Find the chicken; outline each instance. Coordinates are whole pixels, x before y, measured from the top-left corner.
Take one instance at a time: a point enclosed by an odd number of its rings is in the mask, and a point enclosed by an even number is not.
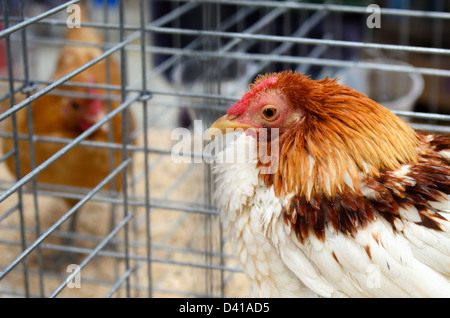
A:
[[[87,85],[87,88],[70,86],[55,89],[56,94],[48,94],[41,97],[32,103],[33,132],[35,136],[41,136],[74,139],[100,120],[108,113],[108,101],[100,95],[106,96],[107,91],[103,89],[97,89]],[[77,145],[37,175],[37,182],[56,185],[89,188],[97,186],[111,171],[110,157],[112,152],[114,157],[114,167],[122,163],[122,150],[111,150],[106,148]],[[61,49],[52,80],[57,80],[102,54],[102,50],[97,47],[86,47],[68,44]],[[88,84],[105,84],[120,85],[121,79],[116,62],[112,56],[108,60],[104,59],[72,78],[70,81]],[[122,143],[122,113],[119,113],[85,139],[89,141]],[[34,142],[36,165],[39,165],[62,148],[66,144],[43,141]],[[104,41],[93,28],[83,27],[68,29],[65,39],[100,43]],[[28,140],[22,139],[19,143],[21,177],[30,172],[31,168],[30,150]],[[28,134],[27,108],[17,112],[17,125],[19,134]],[[108,185],[103,189],[114,189],[121,192],[122,186],[122,174],[120,173],[113,179],[115,183],[114,187]],[[9,138],[3,141],[3,152],[6,153],[14,148],[13,140]],[[11,156],[7,161],[7,166],[15,177],[15,157]],[[120,99],[118,91],[111,91],[111,96],[119,97],[111,103],[111,109],[118,108]],[[128,133],[136,127],[130,112],[127,116],[127,127]],[[71,209],[79,200],[69,198],[65,200]],[[5,126],[7,131],[12,131],[12,121]],[[109,66],[110,84],[107,80],[107,70]],[[74,220],[70,228],[74,228]],[[60,95],[63,90],[67,93]],[[111,137],[108,135],[111,129]]]
[[[264,297],[450,297],[450,207],[449,203],[450,183],[450,136],[415,131],[390,111],[357,91],[328,78],[316,81],[302,74],[287,71],[259,76],[247,93],[210,127],[207,135],[214,137],[215,149],[218,153],[213,168],[216,178],[215,196],[224,228],[228,233],[245,272]],[[221,137],[226,139],[225,147],[219,148]],[[246,160],[237,161],[237,155]]]

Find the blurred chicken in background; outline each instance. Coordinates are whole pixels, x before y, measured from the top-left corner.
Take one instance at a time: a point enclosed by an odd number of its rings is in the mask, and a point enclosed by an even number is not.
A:
[[[32,103],[33,135],[40,136],[74,139],[100,120],[112,109],[116,109],[120,105],[119,91],[110,91],[112,101],[109,106],[106,96],[107,91],[103,89],[92,88],[96,84],[102,84],[121,85],[120,73],[116,62],[112,56],[102,60],[72,78],[69,82],[78,82],[82,87],[69,86],[65,87],[59,87],[49,94],[43,96]],[[98,185],[111,171],[111,167],[119,165],[122,161],[122,151],[96,147],[77,145],[37,175],[37,182],[56,185],[86,188],[92,188]],[[79,46],[74,43],[67,43],[60,52],[52,80],[57,80],[102,54],[102,50],[97,46]],[[86,140],[90,141],[122,143],[122,113],[120,113],[91,134]],[[103,38],[92,28],[82,26],[78,28],[67,28],[66,40],[99,43],[103,43]],[[45,141],[36,141],[34,144],[36,165],[41,164],[65,145],[64,143],[56,143]],[[31,164],[30,143],[25,139],[21,139],[19,143],[19,151],[21,178],[32,170]],[[29,134],[29,127],[27,117],[27,108],[17,111],[17,125],[19,134]],[[105,188],[111,190],[122,191],[122,173],[114,177],[114,188],[109,183]],[[14,149],[13,139],[5,138],[3,144],[3,154]],[[133,131],[136,127],[130,112],[127,116],[127,132]],[[7,165],[12,174],[15,175],[15,155],[7,159]],[[78,201],[77,199],[65,198],[68,208],[72,208]],[[75,230],[76,212],[71,219],[70,229]],[[86,21],[86,11],[81,7],[81,22]],[[10,119],[6,126],[6,131],[12,132],[12,123]]]

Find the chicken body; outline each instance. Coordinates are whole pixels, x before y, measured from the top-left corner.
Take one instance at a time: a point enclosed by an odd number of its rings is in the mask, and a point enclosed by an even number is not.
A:
[[[216,198],[224,227],[229,233],[244,270],[264,297],[450,297],[450,168],[448,163],[450,152],[450,138],[445,135],[436,135],[416,132],[388,110],[363,95],[330,79],[315,82],[302,74],[283,72],[260,77],[240,101],[231,107],[226,115],[211,126],[226,134],[226,128],[244,128],[246,132],[237,133],[218,156],[214,169],[216,176]],[[269,164],[260,153],[264,145],[272,159]],[[269,133],[260,138],[267,131],[275,130],[279,133],[272,138]],[[246,160],[232,160],[243,153]],[[263,170],[270,165],[276,169]]]

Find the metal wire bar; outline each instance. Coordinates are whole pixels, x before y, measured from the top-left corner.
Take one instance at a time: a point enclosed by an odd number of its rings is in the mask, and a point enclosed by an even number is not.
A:
[[[125,45],[120,48],[121,85],[121,93],[122,103],[125,103],[127,96],[125,88],[127,84],[127,66]],[[123,210],[124,220],[130,216],[128,208],[128,185],[127,181],[128,175],[128,171],[125,169],[122,175]],[[128,156],[126,148],[127,140],[127,134],[128,120],[127,111],[122,111],[122,159],[123,161],[127,160]],[[121,44],[125,41],[124,18],[124,0],[119,0],[119,36]],[[130,270],[129,247],[129,229],[128,222],[124,224],[125,248],[125,266],[126,270]],[[130,298],[130,279],[125,279],[126,296]]]
[[[375,43],[370,43],[351,41],[347,41],[327,39],[321,39],[307,38],[295,36],[285,36],[261,34],[252,34],[250,29],[245,32],[228,32],[205,30],[195,30],[183,28],[175,28],[152,26],[148,26],[146,29],[150,31],[167,34],[174,34],[218,37],[246,40],[268,41],[285,43],[300,44],[321,45],[343,47],[367,49],[378,49],[396,51],[401,51],[415,53],[420,53],[440,55],[450,55],[450,49],[429,47],[423,47],[404,45],[399,45]],[[322,11],[318,11],[325,14],[326,12]]]
[[[45,249],[59,251],[64,251],[74,253],[105,257],[115,258],[121,260],[125,258],[124,254],[119,252],[106,250],[102,250],[108,243],[113,242],[111,232],[108,235],[108,240],[104,237],[102,237],[99,245],[95,249],[47,244],[42,243],[42,248]],[[152,257],[151,262],[191,267],[195,268],[219,270],[236,273],[243,273],[243,271],[240,267],[236,267],[224,265],[217,265],[195,262],[191,262],[180,260],[157,257]],[[200,255],[204,255],[205,251],[201,250],[196,251],[192,250],[171,248],[170,246],[154,245],[155,250],[156,249],[166,250],[172,252],[181,252],[187,254],[191,254],[196,253]],[[130,254],[129,259],[135,261],[146,262],[147,260],[145,255]],[[63,288],[78,272],[74,272],[59,286]],[[115,230],[120,231],[119,225],[123,227],[122,223],[126,223],[124,219],[116,228]],[[19,242],[6,242],[11,245],[21,244]],[[234,255],[223,255],[229,258],[234,258]],[[214,254],[212,255],[218,257],[222,254]],[[128,222],[132,219],[132,215],[130,215]],[[5,240],[0,242],[5,244]],[[85,266],[91,259],[84,264]]]
[[[207,52],[163,47],[151,47],[147,50],[153,53],[175,54],[179,55],[199,57],[208,56],[226,58],[232,58],[237,60],[260,61],[300,64],[306,64],[324,66],[340,67],[355,68],[373,70],[379,70],[404,73],[415,73],[419,74],[446,77],[450,76],[450,70],[426,68],[427,67],[418,67],[402,65],[397,65],[357,61],[348,61],[319,58],[314,58],[290,56],[276,56],[269,54],[234,52],[221,53],[214,51]]]
[[[117,209],[118,205],[114,204],[110,204],[110,219],[109,226],[112,230],[115,226]],[[107,66],[105,72],[106,79],[106,83],[111,84],[111,57],[106,57],[106,64]],[[112,90],[107,90],[106,93],[107,107],[107,111],[110,112],[113,106],[112,102],[115,98],[112,94]],[[107,1],[103,1],[103,23],[106,24],[109,22],[108,7]],[[102,45],[102,50],[107,49],[107,43],[109,43],[109,29],[103,29],[103,35],[104,37]],[[114,197],[118,195],[116,191],[117,187],[116,180],[112,179],[110,187],[109,196]],[[113,171],[115,163],[114,152],[113,150],[109,150],[109,169]],[[108,129],[108,142],[114,142],[114,134],[113,129]],[[115,267],[115,277],[117,278],[120,274],[118,267],[120,266],[116,260]],[[123,99],[119,97],[117,99],[121,101]]]
[[[191,254],[202,255],[206,252],[201,249],[197,249],[189,247],[178,247],[169,245],[168,241],[173,233],[168,233],[158,242],[153,245],[155,251],[167,251],[172,253]],[[55,237],[66,238],[70,238],[92,242],[99,243],[104,239],[104,236],[73,233],[69,233],[63,230],[56,230],[52,233]],[[41,243],[43,249],[58,251],[67,251],[72,253],[85,254],[90,254],[93,249],[73,246],[63,244],[59,245],[48,243]],[[100,251],[100,256],[120,258],[124,258],[124,254],[120,252],[111,250]],[[18,246],[20,245],[20,241],[14,240],[8,240],[2,239],[0,243]],[[145,243],[135,240],[130,240],[130,246],[140,247],[144,246]],[[124,239],[112,238],[109,242],[120,245],[124,245]],[[9,225],[2,225],[1,229],[17,230],[19,226]],[[145,256],[143,255],[134,254],[134,260],[145,260]],[[232,254],[223,253],[224,258],[234,259],[236,257]],[[222,253],[212,251],[210,254],[215,257],[220,257]],[[27,233],[33,233],[33,228],[26,228]],[[177,227],[179,222],[184,222],[184,216],[181,221],[177,219]],[[188,212],[186,215],[190,215]]]
[[[148,206],[150,209],[155,208],[168,210],[173,211],[179,211],[196,213],[208,215],[209,214],[218,215],[218,211],[214,207],[206,208],[201,206],[193,207],[187,207],[187,205],[194,206],[192,202],[182,201],[172,201],[152,197],[154,198],[150,198],[151,203]],[[65,193],[59,191],[55,192],[42,190],[38,190],[37,194],[41,196],[47,196],[57,198],[81,199],[87,194],[85,193],[76,194],[75,190]],[[109,197],[103,196],[95,196],[90,200],[97,202],[117,204],[121,204],[123,200],[120,198]],[[142,197],[135,197],[137,198],[132,198],[128,201],[128,205],[136,207],[145,207],[144,198]],[[25,189],[23,193],[28,193]],[[161,203],[163,202],[169,202],[167,203]],[[59,190],[61,190],[61,186]]]
[[[113,30],[119,30],[120,26],[116,23],[100,22],[86,21],[80,22],[80,27],[90,27],[98,29]],[[56,26],[67,27],[67,20],[56,19],[58,18],[52,19],[47,18],[44,20],[40,20],[32,23],[33,25]],[[134,25],[129,24],[124,26],[124,31],[136,31],[140,28]],[[13,22],[21,21],[19,18],[11,17],[10,21]],[[89,46],[94,46],[98,47],[98,43],[85,44]],[[54,39],[47,39],[52,43],[64,43],[62,42],[53,42]],[[55,41],[71,41],[66,39],[58,39]],[[30,20],[33,18],[25,18],[25,22]],[[82,0],[80,0],[73,0],[78,2]],[[0,21],[4,20],[0,17]],[[39,36],[34,38],[40,38]]]
[[[174,233],[168,233],[165,237],[161,239],[159,243],[154,244],[155,251],[167,251],[173,253],[204,255],[205,251],[203,250],[184,247],[177,247],[166,244],[167,242]],[[85,248],[66,245],[59,245],[42,243],[42,249],[57,251],[65,251],[73,253],[90,255],[94,249],[90,248]],[[103,241],[104,236],[96,236],[83,234],[69,233],[62,231],[55,230],[53,234],[58,237],[66,237],[78,239],[99,243]],[[123,259],[125,257],[123,253],[116,251],[106,250],[98,251],[98,255],[104,257],[111,257],[119,259]],[[233,259],[236,257],[232,254],[211,251],[209,254],[214,257],[218,257],[222,256],[226,258]],[[131,254],[131,259],[139,261],[145,261],[145,255]],[[19,246],[21,242],[10,240],[0,240],[0,243]],[[121,245],[125,244],[123,239],[112,238],[108,242]],[[143,242],[130,240],[130,246],[143,246]],[[18,226],[2,226],[2,228],[16,230]],[[231,271],[235,271],[239,268],[234,267],[224,266]],[[31,229],[27,229],[30,232],[34,231]],[[171,231],[176,231],[176,227],[175,229],[171,229]]]
[[[143,178],[144,176],[145,212],[145,223],[146,235],[147,271],[148,287],[147,291],[148,297],[153,297],[153,287],[152,272],[151,259],[152,255],[151,230],[150,203],[150,182],[149,152],[144,151],[144,171]],[[145,150],[149,148],[148,132],[149,130],[147,118],[148,118],[148,99],[152,97],[147,91],[147,65],[145,49],[146,43],[145,36],[141,38],[141,46],[142,92],[141,98],[143,115],[144,146]],[[140,20],[141,34],[145,34],[144,30],[145,28],[145,8],[144,1],[140,0]]]
[[[283,8],[297,10],[324,10],[332,12],[347,13],[356,13],[367,14],[367,7],[330,4],[323,4],[305,3],[290,1],[267,1],[249,0],[245,1],[241,0],[220,0],[221,5],[223,5],[255,6],[263,8]],[[413,17],[435,19],[450,19],[450,13],[444,12],[438,12],[418,10],[397,9],[389,8],[380,8],[380,13],[387,15]],[[211,0],[168,0],[171,1],[179,1],[183,2],[190,1],[198,3],[207,3]]]

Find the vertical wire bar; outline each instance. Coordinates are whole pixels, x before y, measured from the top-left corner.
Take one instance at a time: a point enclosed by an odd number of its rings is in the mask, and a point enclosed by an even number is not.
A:
[[[153,297],[152,265],[151,260],[152,251],[151,242],[151,226],[150,203],[150,187],[149,158],[149,153],[147,150],[149,145],[148,136],[148,119],[147,87],[147,72],[146,53],[145,48],[146,44],[145,21],[145,9],[144,0],[140,0],[140,14],[141,42],[141,57],[142,79],[142,90],[143,98],[142,102],[143,112],[144,152],[144,171],[145,203],[146,243],[147,268],[148,290],[147,288],[148,297]]]
[[[207,266],[205,268],[205,282],[206,294],[209,296],[214,296],[214,284],[215,270],[212,268],[215,257],[213,251],[214,249],[215,231],[213,231],[214,220],[212,215],[204,215],[205,237],[205,262]],[[205,93],[220,94],[221,78],[221,73],[213,71],[221,68],[219,58],[208,57],[204,64],[203,83]],[[221,19],[220,4],[214,1],[204,3],[202,11],[204,16],[203,25],[204,30],[219,30]],[[204,197],[205,203],[210,209],[212,205],[212,183],[211,166],[204,164]],[[206,52],[219,51],[221,50],[220,38],[205,37],[203,47]],[[203,118],[203,125],[212,118],[211,110],[207,109],[204,114]],[[220,294],[223,294],[223,271],[220,272]],[[203,148],[206,142],[202,140]],[[219,256],[219,262],[223,261]],[[211,101],[215,103],[216,99]]]
[[[292,27],[291,28],[292,20],[292,12],[289,10],[285,12],[282,17],[282,34],[285,36],[290,36]],[[284,69],[290,69],[290,65],[286,63],[284,63],[283,66]],[[287,55],[291,55],[295,52],[291,49],[286,52]]]
[[[124,104],[127,94],[126,90],[127,82],[126,47],[122,46],[120,50],[121,70],[121,100]],[[127,151],[126,147],[128,140],[127,131],[127,116],[128,108],[125,108],[122,112],[122,161],[127,161]],[[122,182],[124,218],[128,218],[129,211],[128,210],[128,200],[127,177],[127,169],[124,169],[122,173]],[[119,0],[119,35],[121,43],[125,42],[124,0]],[[125,269],[127,272],[130,268],[129,245],[129,225],[127,222],[124,227]],[[125,281],[126,297],[130,298],[130,280],[128,276]]]
[[[125,127],[122,126],[125,132],[125,148],[127,143],[133,143],[133,139],[138,137],[134,136],[132,111],[129,106],[125,111],[126,118],[123,119],[127,122],[126,123]],[[138,284],[139,281],[138,274],[138,262],[134,261],[132,267],[127,269],[132,272],[127,279],[129,282],[132,276]],[[132,234],[132,238],[134,241],[138,241],[139,225],[137,218],[136,220],[134,217],[131,226]],[[136,197],[136,183],[130,182],[130,184],[127,184],[127,200],[128,198],[128,191],[132,197]],[[132,181],[135,175],[135,167],[134,160],[130,160],[130,167],[127,173],[131,181]],[[131,205],[126,209],[131,209],[131,215],[137,215],[137,208],[135,205]],[[136,255],[138,252],[138,246],[132,243],[129,248],[133,248],[133,251]],[[135,297],[139,297],[139,289],[135,288],[133,296]],[[138,28],[135,32],[142,38],[142,32]],[[128,152],[125,152],[124,160],[128,157]],[[130,235],[128,238],[128,242],[130,242]],[[132,285],[130,282],[130,290]],[[126,48],[124,46],[124,53]],[[124,75],[127,76],[128,72]],[[126,181],[129,178],[125,178]],[[130,212],[126,213],[130,215]]]
[[[224,280],[224,261],[223,246],[222,244],[223,238],[220,221],[218,223],[219,231],[219,261],[221,268],[219,273],[220,281],[220,293],[219,295],[222,299],[224,296],[225,287]],[[213,209],[213,183],[214,185],[213,177],[211,171],[211,165],[205,163],[207,174],[208,182],[207,186],[208,192],[208,198],[207,205],[208,209]],[[221,17],[221,7],[219,3],[216,3],[217,12],[216,15],[217,22],[216,20],[215,30],[220,30],[222,22]],[[217,80],[215,93],[219,95],[221,94],[221,90],[222,78],[220,71],[216,73]],[[221,39],[217,37],[217,52],[221,51]],[[208,110],[208,126],[210,125],[210,121],[212,117],[212,112]],[[217,63],[218,69],[221,70],[221,64],[226,61],[222,60],[218,60]],[[217,219],[216,217],[210,216],[212,220],[213,218]],[[211,231],[214,233],[216,231]]]
[[[343,15],[345,15],[341,12],[337,12],[335,15],[334,24],[335,28],[334,33],[335,31],[336,36],[335,38],[339,40],[344,40],[343,32],[344,28],[344,24],[343,26],[344,20]],[[345,59],[345,56],[343,55],[343,51],[342,47],[336,47],[334,48],[335,54],[335,58],[339,60]],[[338,5],[342,5],[342,0],[338,0],[336,1]]]
[[[15,104],[14,77],[13,68],[12,52],[10,34],[5,36],[8,70],[8,74],[10,98],[10,105],[12,108]],[[20,156],[18,132],[16,113],[11,115],[14,147],[15,151],[15,173],[18,181],[21,177],[21,171]],[[18,208],[20,223],[21,246],[22,250],[26,250],[25,223],[23,205],[23,200],[22,189],[20,186],[17,190],[18,200]],[[30,298],[29,284],[28,263],[26,258],[22,259],[24,281],[25,297]],[[9,27],[9,6],[7,0],[3,0],[3,17],[6,31]]]
[[[110,215],[109,230],[115,229],[116,223],[117,205],[111,202],[110,207]],[[111,84],[111,60],[113,57],[109,56],[105,58],[106,70],[106,80],[107,84]],[[118,193],[117,182],[116,178],[113,178],[110,183],[110,187],[109,194],[110,197],[117,198]],[[103,0],[102,6],[103,16],[103,21],[105,24],[109,23],[109,19],[108,0]],[[115,168],[115,150],[110,148],[108,157],[109,165],[109,171],[113,171]],[[111,90],[106,90],[107,98],[107,110],[109,114],[112,110],[112,95]],[[120,276],[119,264],[119,260],[115,258],[114,265],[114,271],[115,279],[118,279]],[[114,143],[114,136],[113,125],[109,125],[108,134],[108,142]],[[104,30],[104,37],[105,49],[108,42],[109,44],[110,32],[106,27]]]
[[[205,295],[210,296],[212,295],[212,291],[211,282],[212,281],[211,272],[208,267],[208,265],[211,265],[211,248],[210,244],[211,233],[210,228],[211,220],[209,216],[205,214],[204,219],[204,241],[205,265]],[[204,93],[209,93],[211,85],[210,78],[210,70],[212,65],[210,56],[209,55],[203,64],[203,83]],[[202,26],[204,30],[210,30],[211,25],[212,9],[211,10],[212,4],[209,2],[205,2],[202,6],[203,19]],[[205,52],[209,52],[213,49],[211,43],[212,39],[209,37],[205,37],[203,40],[203,49]],[[204,200],[208,203],[208,198],[207,191],[208,179],[207,177],[208,173],[205,166],[204,173],[204,185],[205,189],[204,194]],[[205,119],[208,116],[204,116]]]
[[[109,55],[105,60],[106,68],[105,72],[106,78],[106,83],[111,85],[111,58]],[[109,22],[108,5],[108,0],[103,0],[102,8],[103,12],[103,23],[106,24]],[[109,163],[110,171],[114,170],[115,166],[114,153],[115,152],[112,148],[109,152]],[[111,102],[112,95],[110,90],[106,90],[107,105],[107,109],[108,113],[112,111],[112,100]],[[114,197],[117,195],[116,180],[112,179],[110,185],[110,196]],[[111,124],[108,130],[108,142],[113,143],[114,141],[114,134],[113,127]],[[113,228],[115,224],[114,225],[115,207],[117,205],[111,204],[111,221],[110,228]],[[105,47],[109,40],[109,31],[106,27],[104,30],[104,39]]]
[[[31,86],[30,79],[28,58],[27,39],[26,28],[22,28],[21,31],[22,56],[24,76],[24,85],[27,89],[26,94],[25,92],[27,98],[31,95],[29,90]],[[33,138],[34,132],[33,122],[32,105],[30,104],[27,108],[28,141],[29,146],[30,166],[31,171],[36,167],[36,158]],[[32,194],[34,211],[35,227],[36,237],[41,236],[40,221],[37,188],[37,178],[35,177],[31,179],[32,187]],[[44,295],[43,265],[42,254],[42,250],[40,246],[36,248],[39,283],[39,293],[42,298]],[[24,0],[20,0],[20,17],[21,21],[25,21],[24,6]]]
[[[411,27],[410,19],[412,19],[408,16],[404,16],[406,17],[399,17],[400,21],[399,40],[400,45],[408,46],[410,41],[410,25]],[[399,9],[404,9],[409,10],[411,9],[411,5],[410,0],[405,0],[403,1],[402,2],[402,7]],[[409,57],[409,53],[407,52],[402,52],[402,60],[408,62]]]
[[[439,78],[435,76],[431,76],[429,88],[430,92],[429,96],[429,108],[431,113],[435,113],[439,112],[439,104],[441,83],[443,83],[443,79]],[[443,43],[444,34],[443,32],[444,24],[442,20],[437,19],[432,22],[432,41],[431,46],[437,48],[443,48]],[[433,55],[431,58],[431,67],[437,69],[443,66],[441,55]],[[440,12],[444,12],[444,1],[439,0],[434,3],[436,11]]]

